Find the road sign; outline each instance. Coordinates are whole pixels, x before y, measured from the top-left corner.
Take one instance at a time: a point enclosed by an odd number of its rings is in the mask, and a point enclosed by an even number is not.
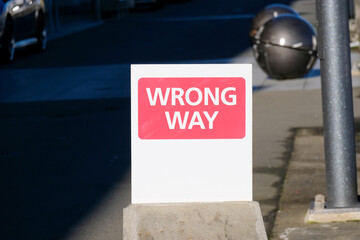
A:
[[[235,201],[252,201],[252,77],[250,64],[207,64],[199,65],[190,65],[132,65],[131,70],[132,162],[132,203],[204,202]]]
[[[142,78],[138,80],[139,134],[140,139],[230,139],[235,138],[242,139],[245,135],[245,79],[233,77],[221,78],[217,77],[211,78],[177,77],[179,78]]]

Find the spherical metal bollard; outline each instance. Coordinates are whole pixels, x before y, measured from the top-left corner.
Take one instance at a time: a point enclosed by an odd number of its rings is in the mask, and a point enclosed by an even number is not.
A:
[[[261,68],[271,77],[277,79],[284,79],[299,78],[308,73],[316,61],[317,50],[317,42],[315,32],[311,24],[301,17],[294,15],[285,14],[270,20],[258,29],[254,37],[253,51],[256,59]]]
[[[292,14],[297,16],[298,14],[296,11],[286,5],[282,4],[272,4],[268,5],[262,10],[253,18],[250,33],[250,38],[253,43],[253,38],[255,35],[258,29],[270,20],[279,16],[283,14]]]

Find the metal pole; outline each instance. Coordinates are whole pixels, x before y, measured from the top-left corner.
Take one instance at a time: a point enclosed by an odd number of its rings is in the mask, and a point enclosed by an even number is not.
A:
[[[360,30],[360,0],[354,0],[354,12],[355,18],[356,32],[357,36],[356,40],[359,40]]]
[[[354,19],[355,17],[355,11],[354,7],[355,9],[354,5],[355,7],[354,2],[354,0],[350,0],[348,1],[349,13],[349,19]]]
[[[327,189],[327,208],[343,208],[358,207],[357,192],[356,154],[355,149],[353,104],[350,54],[349,39],[348,10],[347,5],[349,0],[316,0],[317,9],[318,29],[318,51],[321,67],[321,76],[324,126],[325,150],[326,173]]]

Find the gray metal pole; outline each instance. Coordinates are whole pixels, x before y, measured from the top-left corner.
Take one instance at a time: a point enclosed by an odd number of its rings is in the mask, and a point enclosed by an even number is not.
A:
[[[348,0],[317,0],[318,38],[319,45],[318,52],[321,65],[321,76],[324,128],[327,190],[327,208],[341,208],[358,207],[357,192],[357,177],[356,168],[353,108],[351,68],[349,40],[348,11]]]
[[[354,19],[355,17],[355,7],[354,0],[349,0],[348,2],[349,12],[349,17],[347,18],[351,19]]]

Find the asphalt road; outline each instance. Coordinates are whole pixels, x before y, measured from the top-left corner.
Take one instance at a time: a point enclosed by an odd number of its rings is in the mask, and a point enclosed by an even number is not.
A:
[[[122,208],[130,202],[129,183],[125,181],[130,165],[130,102],[127,95],[113,98],[79,99],[49,99],[40,101],[22,100],[18,98],[14,101],[0,104],[0,207],[0,238],[5,240],[40,239],[44,240],[65,239],[121,239]],[[157,11],[138,11],[125,18],[106,20],[103,25],[64,37],[50,42],[46,52],[37,54],[30,51],[18,51],[14,62],[0,67],[1,92],[15,92],[21,90],[27,81],[36,81],[37,72],[46,69],[67,69],[64,81],[73,77],[77,67],[83,66],[90,70],[93,66],[118,64],[184,62],[202,60],[216,61],[221,59],[234,57],[250,46],[248,35],[251,18],[259,9],[273,1],[205,0],[193,0],[188,2],[169,5]],[[20,84],[5,88],[15,72],[31,69],[30,73],[15,78]],[[45,86],[42,91],[53,91],[61,85],[61,79],[53,86],[45,82],[39,82]]]

